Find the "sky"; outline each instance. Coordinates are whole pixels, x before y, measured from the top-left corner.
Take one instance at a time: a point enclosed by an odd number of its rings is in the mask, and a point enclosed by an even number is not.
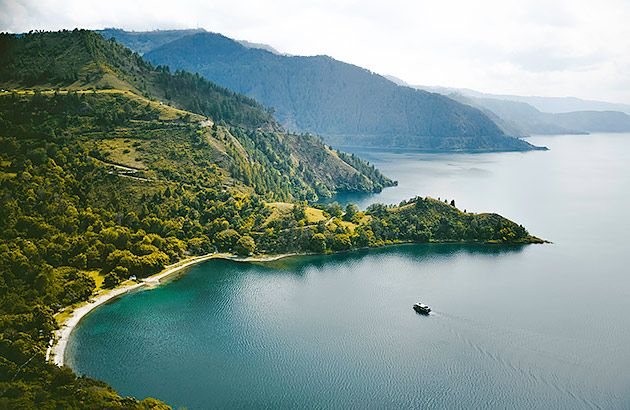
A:
[[[342,61],[358,65],[380,74],[392,75],[414,85],[468,88],[488,93],[563,97],[567,96],[630,104],[630,0],[390,0],[386,1],[324,0],[180,0],[167,2],[159,0],[0,0],[0,31],[19,33],[31,30],[52,30],[80,28],[97,29],[112,27],[138,31],[158,29],[203,28],[236,39],[268,44],[280,51],[296,55],[312,55],[325,54]]]

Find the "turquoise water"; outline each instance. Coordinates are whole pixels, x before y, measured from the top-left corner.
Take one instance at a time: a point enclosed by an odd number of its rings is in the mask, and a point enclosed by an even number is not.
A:
[[[399,180],[399,186],[375,195],[336,198],[341,202],[350,200],[364,207],[373,201],[394,202],[416,195],[455,199],[458,207],[476,212],[495,211],[526,226],[532,233],[555,243],[511,248],[453,245],[406,245],[339,255],[293,258],[267,264],[247,264],[216,260],[193,267],[188,274],[166,286],[135,293],[95,310],[74,332],[67,350],[68,363],[76,372],[107,381],[123,395],[160,398],[173,406],[191,409],[224,408],[529,408],[591,408],[630,409],[630,319],[630,271],[627,263],[630,195],[630,135],[532,137],[533,144],[549,146],[549,152],[429,155],[423,153],[359,151],[387,175]],[[410,306],[419,299],[435,309],[429,317],[417,315]]]

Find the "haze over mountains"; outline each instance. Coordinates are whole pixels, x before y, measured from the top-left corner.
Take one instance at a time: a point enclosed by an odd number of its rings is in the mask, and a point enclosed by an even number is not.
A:
[[[127,31],[115,28],[108,28],[103,30],[94,30],[107,39],[115,37],[118,42],[122,43],[127,47],[143,55],[147,52],[171,41],[173,41],[185,36],[206,31],[202,29],[160,30],[146,32]]]
[[[579,111],[619,111],[630,115],[630,105],[621,103],[614,103],[602,101],[580,99],[575,97],[555,97],[527,96],[504,94],[498,94],[486,93],[466,88],[441,87],[433,86],[411,85],[398,78],[391,76],[385,76],[397,84],[444,94],[459,93],[465,96],[480,98],[488,98],[506,101],[512,101],[526,103],[533,106],[542,112],[553,113],[563,113]]]
[[[444,94],[463,103],[491,111],[496,117],[490,116],[499,125],[513,135],[520,136],[526,136],[530,134],[586,134],[592,132],[630,132],[630,105],[622,104],[584,100],[572,97],[546,97],[485,94],[473,90],[442,87],[412,86],[411,87]],[[400,85],[410,86],[403,81],[391,76],[387,77]]]
[[[583,100],[571,97],[559,98],[485,94],[473,90],[442,87],[413,86],[394,76],[381,76],[356,66],[338,61],[326,56],[301,57],[282,54],[269,45],[233,40],[216,33],[209,33],[202,29],[143,32],[129,32],[117,29],[106,29],[98,32],[107,38],[113,37],[141,53],[155,64],[199,73],[221,85],[254,98],[266,106],[274,108],[276,118],[289,130],[319,134],[330,144],[344,146],[408,147],[439,151],[462,150],[466,151],[525,150],[534,148],[516,139],[535,134],[586,134],[592,132],[630,132],[630,105]],[[435,94],[450,97],[445,99]]]
[[[328,143],[338,146],[406,147],[437,151],[507,151],[536,149],[526,142],[509,136],[486,115],[476,108],[455,101],[439,94],[398,86],[381,76],[356,66],[338,61],[326,56],[303,57],[282,55],[258,48],[247,47],[220,34],[202,32],[180,37],[145,53],[143,57],[157,65],[168,65],[172,70],[179,69],[196,72],[221,85],[254,98],[264,105],[275,109],[275,117],[290,130],[320,134]],[[102,32],[106,37],[112,35],[124,42],[121,32]],[[155,32],[154,36],[161,36],[161,32]]]

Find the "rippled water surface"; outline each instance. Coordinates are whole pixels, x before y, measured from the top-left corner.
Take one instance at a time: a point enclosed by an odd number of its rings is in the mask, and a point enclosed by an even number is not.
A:
[[[224,408],[567,408],[630,408],[630,276],[627,239],[630,228],[630,135],[535,137],[531,142],[551,148],[550,152],[432,155],[400,151],[357,151],[401,184],[376,195],[340,196],[337,201],[358,203],[362,208],[375,201],[393,203],[417,195],[455,199],[458,207],[476,212],[495,211],[526,226],[534,234],[555,243],[511,248],[453,245],[406,245],[340,255],[293,258],[267,264],[247,264],[215,260],[199,265],[169,285],[128,295],[95,311],[74,331],[66,354],[74,371],[107,381],[123,395],[160,398],[173,406],[191,409]],[[410,306],[419,299],[435,308],[429,317],[417,315]]]

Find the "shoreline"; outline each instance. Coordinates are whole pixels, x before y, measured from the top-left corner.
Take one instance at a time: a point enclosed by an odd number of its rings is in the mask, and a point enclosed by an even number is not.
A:
[[[126,293],[146,287],[152,288],[161,285],[163,280],[176,274],[182,270],[193,265],[213,259],[220,259],[238,262],[270,262],[289,257],[313,255],[309,253],[293,253],[268,256],[263,255],[256,257],[251,256],[243,257],[227,253],[213,253],[182,260],[166,267],[160,272],[134,283],[125,284],[127,281],[117,287],[110,290],[102,290],[94,294],[86,301],[80,303],[74,307],[70,306],[58,312],[55,316],[71,311],[70,315],[59,324],[60,328],[54,333],[46,352],[46,361],[51,362],[59,366],[65,366],[65,351],[72,332],[82,319],[98,307],[103,304]],[[367,249],[377,249],[383,247],[414,244],[414,242],[389,243],[381,246],[359,248],[335,253],[344,253]],[[504,243],[478,242],[457,242],[432,242],[438,244],[490,245],[489,246],[504,245]],[[518,246],[532,244],[553,243],[532,236],[535,241],[511,244]]]
[[[176,274],[182,270],[196,264],[213,259],[221,259],[239,262],[268,262],[299,255],[295,253],[278,255],[267,257],[239,257],[235,255],[224,253],[212,253],[180,261],[166,267],[160,272],[143,279],[138,283],[124,284],[110,290],[103,290],[93,295],[86,301],[79,304],[75,307],[70,306],[57,313],[58,315],[71,310],[70,315],[60,324],[60,328],[55,332],[46,352],[46,361],[51,362],[59,366],[65,366],[65,351],[70,337],[74,329],[81,321],[85,317],[98,307],[119,296],[145,287],[155,287],[161,285],[163,280]]]

